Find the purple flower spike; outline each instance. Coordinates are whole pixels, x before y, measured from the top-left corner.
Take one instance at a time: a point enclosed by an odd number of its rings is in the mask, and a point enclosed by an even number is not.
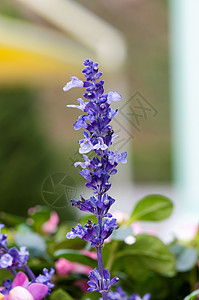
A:
[[[97,247],[98,264],[99,270],[95,269],[89,277],[89,291],[98,291],[102,293],[102,299],[121,299],[119,298],[107,298],[109,289],[111,285],[117,282],[120,278],[114,277],[111,281],[109,271],[103,269],[102,255],[101,250],[105,240],[112,234],[113,230],[119,229],[116,221],[109,212],[110,207],[116,201],[106,193],[112,185],[109,181],[111,176],[117,173],[117,166],[119,162],[126,163],[126,152],[120,154],[118,151],[113,151],[109,149],[116,137],[110,123],[113,118],[118,114],[118,109],[114,110],[110,107],[112,102],[116,102],[121,100],[121,95],[115,91],[104,94],[104,81],[98,79],[103,75],[99,70],[98,64],[89,59],[84,60],[84,68],[82,72],[87,80],[81,81],[75,77],[72,77],[72,81],[65,86],[63,90],[68,90],[73,87],[84,87],[86,91],[83,95],[87,102],[80,98],[78,99],[79,105],[68,105],[68,107],[77,108],[84,112],[73,125],[75,130],[82,128],[84,129],[84,138],[79,141],[79,153],[83,154],[84,162],[75,162],[75,167],[79,166],[83,169],[79,172],[86,180],[85,186],[93,191],[95,195],[85,200],[81,195],[80,200],[72,199],[72,204],[82,211],[92,213],[97,219],[97,225],[88,220],[88,223],[83,226],[80,223],[67,234],[67,238],[72,239],[78,237],[89,243],[91,248]],[[85,154],[92,152],[94,157],[88,158]],[[116,295],[121,295],[118,291]]]
[[[84,85],[84,83],[76,77],[74,76],[72,76],[71,79],[71,81],[66,84],[63,89],[65,91],[67,91],[71,89],[72,88],[79,87],[83,87]]]

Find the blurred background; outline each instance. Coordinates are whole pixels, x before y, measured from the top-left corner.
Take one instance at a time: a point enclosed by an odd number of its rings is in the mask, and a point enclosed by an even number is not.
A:
[[[1,0],[0,5],[0,136],[1,143],[0,154],[0,210],[23,215],[31,205],[46,204],[51,206],[61,214],[70,218],[71,211],[69,205],[65,206],[66,194],[68,198],[79,195],[79,187],[84,183],[78,174],[78,170],[73,167],[73,162],[81,159],[78,153],[78,140],[83,136],[81,132],[74,131],[72,124],[76,121],[79,112],[72,109],[67,109],[65,105],[76,103],[76,99],[82,96],[82,89],[77,89],[64,93],[62,89],[72,74],[83,80],[81,72],[83,59],[90,58],[98,62],[104,74],[105,86],[106,91],[115,90],[123,94],[123,101],[119,104],[121,113],[113,125],[122,138],[115,147],[121,151],[128,151],[129,160],[128,165],[123,166],[115,181],[120,183],[117,189],[113,190],[113,194],[132,206],[139,197],[149,192],[157,193],[161,192],[175,198],[173,188],[175,169],[172,138],[171,129],[172,109],[170,76],[171,72],[170,61],[171,36],[169,23],[172,16],[168,0],[103,0],[99,1],[83,0],[70,1],[64,0],[35,0],[34,2],[27,0]]]

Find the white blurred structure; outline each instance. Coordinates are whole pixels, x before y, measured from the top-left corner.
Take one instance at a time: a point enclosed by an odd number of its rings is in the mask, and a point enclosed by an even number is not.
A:
[[[88,49],[92,50],[94,55],[102,64],[103,69],[107,72],[108,71],[112,72],[121,69],[125,61],[126,55],[126,45],[122,35],[115,28],[81,5],[74,1],[66,0],[17,0],[26,5],[38,14],[60,29],[69,34],[74,39],[78,41]]]
[[[199,9],[199,0],[170,0],[170,5],[171,45],[171,61],[172,105],[173,136],[174,152],[174,175],[177,186],[179,190],[179,199],[183,207],[183,212],[194,214],[199,220],[199,36],[198,32],[199,26],[199,19],[198,15]]]

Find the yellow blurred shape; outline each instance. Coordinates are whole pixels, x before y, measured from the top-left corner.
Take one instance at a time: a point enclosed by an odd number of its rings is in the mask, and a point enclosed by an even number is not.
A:
[[[4,296],[1,292],[0,294],[0,300],[3,300],[4,298]]]
[[[43,55],[29,52],[21,49],[17,49],[4,46],[0,45],[0,84],[10,83],[23,81],[25,80],[26,82],[32,80],[37,82],[42,80],[43,84],[46,80],[52,79],[60,75],[66,74],[66,70],[70,73],[74,73],[74,65],[66,62],[62,62],[50,57],[46,57]]]

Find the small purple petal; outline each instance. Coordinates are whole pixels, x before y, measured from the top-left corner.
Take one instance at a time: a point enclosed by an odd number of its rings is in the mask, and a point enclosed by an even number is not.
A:
[[[65,91],[67,91],[71,89],[71,88],[78,87],[83,87],[84,84],[83,81],[79,80],[77,77],[73,76],[71,78],[72,80],[65,85],[63,89]]]
[[[111,104],[112,101],[120,101],[121,99],[121,95],[119,93],[115,92],[110,92],[108,93],[107,102],[109,104]]]

